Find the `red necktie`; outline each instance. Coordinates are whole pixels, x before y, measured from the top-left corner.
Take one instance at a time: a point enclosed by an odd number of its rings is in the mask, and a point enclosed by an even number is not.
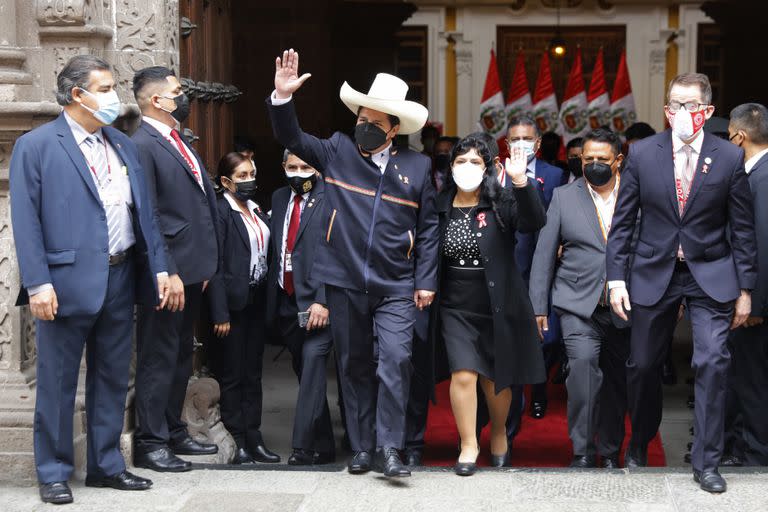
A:
[[[286,293],[291,297],[294,293],[294,285],[292,275],[292,271],[286,271],[286,263],[289,258],[289,254],[293,251],[300,224],[300,217],[302,196],[296,195],[294,198],[293,208],[291,214],[286,243],[284,261],[284,269],[283,286]]]
[[[171,130],[171,136],[176,143],[180,153],[185,160],[188,164],[198,184],[202,186],[202,184],[199,173],[195,166],[182,141],[180,135],[178,131],[174,129],[175,130]]]

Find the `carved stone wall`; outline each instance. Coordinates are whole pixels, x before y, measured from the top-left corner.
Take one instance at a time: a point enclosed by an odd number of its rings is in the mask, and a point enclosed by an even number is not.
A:
[[[178,72],[178,49],[179,29],[178,0],[0,0],[0,481],[34,478],[32,451],[32,431],[35,390],[35,325],[27,311],[14,305],[19,286],[19,276],[9,212],[8,173],[13,145],[18,137],[27,131],[54,118],[61,111],[54,98],[55,76],[71,57],[78,54],[100,55],[113,65],[119,93],[127,111],[134,110],[131,83],[134,71],[149,65],[166,65]],[[78,463],[85,462],[83,436],[79,434],[76,441]],[[82,399],[77,399],[77,407],[82,407]]]

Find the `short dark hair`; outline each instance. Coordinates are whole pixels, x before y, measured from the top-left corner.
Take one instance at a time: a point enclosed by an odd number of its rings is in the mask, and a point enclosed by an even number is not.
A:
[[[626,140],[639,140],[656,134],[656,132],[648,123],[642,122],[636,122],[629,126],[625,131],[624,135]]]
[[[582,148],[583,146],[583,138],[581,137],[575,137],[568,142],[566,146],[566,151],[567,151],[574,148]]]
[[[690,86],[695,85],[700,88],[702,100],[707,105],[711,103],[712,95],[712,89],[711,84],[707,75],[700,73],[684,73],[673,78],[670,82],[667,91],[667,101],[669,101],[671,91],[674,85]]]
[[[489,150],[493,159],[499,156],[499,149],[498,144],[496,140],[492,135],[487,132],[483,131],[477,131],[479,132],[474,132],[468,135],[467,138],[472,138],[477,139],[485,143]]]
[[[598,128],[586,134],[583,139],[585,147],[587,142],[593,141],[591,142],[607,143],[611,145],[615,157],[621,154],[621,141],[619,137],[615,132],[601,128]]]
[[[768,110],[764,105],[757,103],[748,103],[737,106],[730,112],[730,121],[733,126],[738,129],[746,132],[748,138],[755,144],[763,145],[768,144]]]
[[[421,129],[420,136],[422,139],[426,135],[432,135],[436,138],[440,137],[440,132],[436,126],[432,124],[425,124],[425,126]]]
[[[244,162],[250,162],[250,160],[238,152],[230,152],[223,156],[218,163],[217,172],[217,179],[220,184],[222,176],[223,177],[231,178],[236,168]]]
[[[392,128],[397,125],[400,125],[400,119],[397,115],[388,114],[384,113],[388,116],[388,119]],[[358,116],[359,116],[361,109],[365,107],[361,106],[363,105],[359,106],[357,112]],[[376,109],[371,109],[374,110]]]
[[[169,68],[162,66],[152,66],[140,70],[136,72],[133,78],[133,88],[134,96],[141,108],[143,101],[141,97],[144,90],[150,85],[160,83],[164,83],[169,76],[175,76],[174,72]]]
[[[77,55],[69,60],[57,76],[57,81],[56,100],[59,105],[66,106],[73,102],[71,91],[76,87],[86,90],[89,84],[91,71],[110,71],[111,67],[105,60],[93,55]]]
[[[515,127],[520,126],[530,126],[534,128],[537,137],[541,137],[541,131],[535,121],[528,116],[524,115],[515,117],[509,120],[507,131],[507,137],[509,134],[509,130]]]
[[[255,152],[256,147],[252,140],[248,136],[238,135],[234,137],[233,145],[235,153],[236,152],[250,151]]]
[[[540,150],[542,159],[548,162],[552,162],[556,161],[560,150],[562,140],[560,135],[552,131],[548,131],[541,135],[541,145]]]

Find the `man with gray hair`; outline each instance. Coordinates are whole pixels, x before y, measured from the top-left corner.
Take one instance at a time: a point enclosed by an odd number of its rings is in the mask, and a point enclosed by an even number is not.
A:
[[[165,249],[135,145],[121,132],[108,126],[119,116],[121,107],[110,66],[98,57],[83,55],[72,58],[57,76],[57,100],[64,110],[57,119],[21,136],[14,147],[10,170],[11,213],[22,286],[18,304],[29,304],[37,329],[37,381],[34,430],[35,461],[42,502],[63,504],[74,501],[67,482],[74,468],[73,413],[82,353],[86,347],[87,486],[127,490],[147,490],[153,482],[127,472],[120,448],[132,348],[133,314],[137,281],[145,282],[152,291],[152,307],[164,308],[168,297],[168,279]]]
[[[765,391],[768,387],[768,324],[764,323],[768,312],[768,111],[762,104],[748,103],[736,107],[730,113],[729,140],[743,149],[745,154],[745,167],[754,205],[754,218],[757,247],[757,284],[752,293],[752,311],[742,327],[731,332],[729,344],[732,359],[729,383],[729,399],[733,398],[735,409],[741,414],[742,426],[730,455],[738,457],[745,466],[768,466],[768,412],[765,407]]]

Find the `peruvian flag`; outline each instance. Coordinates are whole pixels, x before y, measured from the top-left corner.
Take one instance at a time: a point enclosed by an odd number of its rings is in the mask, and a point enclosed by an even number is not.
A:
[[[605,80],[603,49],[602,46],[599,50],[593,71],[589,90],[587,96],[588,105],[587,112],[590,129],[595,129],[605,125],[610,125],[610,101]]]
[[[480,119],[477,128],[490,134],[499,141],[500,149],[503,145],[507,123],[503,96],[497,68],[497,62],[495,53],[492,49],[481,103],[480,114]]]
[[[551,73],[548,52],[543,53],[533,98],[532,113],[533,118],[542,133],[551,131],[561,134],[558,112],[558,107],[555,93],[551,77]]]
[[[623,51],[621,57],[614,86],[610,107],[611,125],[612,129],[623,136],[626,128],[636,122],[636,114],[630,79],[626,62],[626,52]]]
[[[517,56],[511,84],[507,97],[506,112],[508,121],[516,117],[525,116],[532,117],[532,101],[525,69],[525,58],[521,49]]]
[[[587,97],[583,77],[582,58],[581,49],[577,48],[576,56],[570,72],[564,99],[559,114],[560,126],[564,144],[567,144],[571,139],[582,136],[589,131],[589,125],[587,121]]]

